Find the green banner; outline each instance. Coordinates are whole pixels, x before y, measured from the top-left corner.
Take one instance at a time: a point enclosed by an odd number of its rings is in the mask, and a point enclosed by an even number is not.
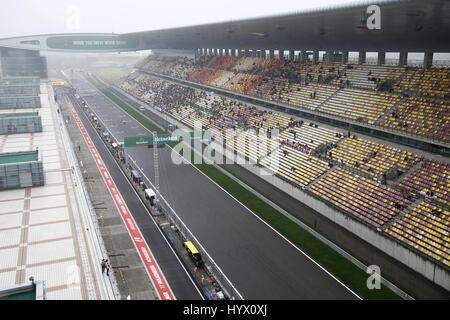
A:
[[[196,133],[194,137],[194,132],[189,133],[189,137],[187,134],[182,136],[178,135],[168,134],[158,135],[156,139],[156,144],[162,144],[174,142],[179,142],[183,140],[209,139],[211,135],[209,131],[204,131],[200,134]],[[153,144],[154,142],[153,136],[142,136],[138,137],[124,137],[124,146],[127,147],[139,146]]]
[[[111,50],[124,50],[137,49],[139,44],[138,39],[122,37],[118,35],[91,35],[93,36],[85,35],[80,36],[54,36],[47,38],[47,46],[52,49],[77,50],[90,50],[94,51]]]

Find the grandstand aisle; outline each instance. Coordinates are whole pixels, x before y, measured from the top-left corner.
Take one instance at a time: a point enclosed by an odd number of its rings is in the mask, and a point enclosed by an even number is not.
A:
[[[162,148],[160,152],[160,183],[161,193],[165,195],[177,213],[236,287],[245,299],[356,299],[355,295],[281,237],[198,171],[190,165],[174,165],[170,158],[171,153],[169,148]],[[104,123],[120,123],[115,127],[108,128],[118,141],[122,141],[124,136],[132,136],[142,134],[142,128],[137,128],[137,122],[130,117],[125,130],[120,128],[121,119],[119,108],[111,103],[107,105],[96,103],[88,96],[84,98]],[[145,148],[129,149],[130,154],[144,169],[145,174],[152,180],[153,175],[152,152]],[[95,90],[93,86],[77,75],[73,82],[74,86],[79,88],[80,95],[88,88]]]

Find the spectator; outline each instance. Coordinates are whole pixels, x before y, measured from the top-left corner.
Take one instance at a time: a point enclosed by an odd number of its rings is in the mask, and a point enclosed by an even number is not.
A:
[[[110,262],[109,264],[108,259],[106,259],[105,262],[105,267],[107,274],[107,276],[109,276],[110,268]]]
[[[103,274],[106,268],[106,263],[105,259],[102,259],[101,263],[102,273]]]
[[[440,213],[437,208],[433,208],[431,211],[431,214],[436,217],[439,217]]]

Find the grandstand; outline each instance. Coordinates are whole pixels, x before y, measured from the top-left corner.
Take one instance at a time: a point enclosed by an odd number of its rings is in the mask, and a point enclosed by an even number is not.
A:
[[[346,138],[341,144],[334,149],[332,151],[333,158],[349,166],[354,167],[369,174],[378,177],[392,169],[400,170],[405,173],[407,171],[413,166],[423,159],[421,156],[385,145],[357,138]]]
[[[449,93],[450,83],[450,67],[431,67],[427,69],[419,67],[408,68],[408,69],[399,83],[394,86],[396,92],[408,92],[417,93],[421,96],[432,98],[443,98],[447,99],[450,97]]]
[[[296,186],[302,188],[309,184],[327,171],[328,167],[327,163],[316,158],[309,156],[305,153],[296,149],[284,146],[266,156],[260,161],[261,165],[271,170],[276,174],[291,182]]]
[[[308,147],[314,150],[320,146],[325,144],[329,144],[338,143],[343,137],[342,133],[329,129],[321,127],[317,127],[313,123],[307,124],[306,123],[299,126],[294,126],[294,127],[284,131],[279,135],[279,140],[286,142],[290,141],[294,143],[303,145]]]
[[[437,200],[445,204],[449,204],[450,198],[450,164],[445,162],[439,161],[432,159],[427,159],[422,165],[422,166],[403,179],[400,183],[401,187],[408,189],[417,193],[422,193],[433,192],[437,198]]]
[[[398,96],[385,94],[382,93],[362,91],[354,89],[342,89],[320,106],[317,110],[326,113],[328,113],[366,123],[373,124],[389,109],[402,99]]]
[[[406,100],[400,103],[396,109],[386,116],[386,118],[382,120],[381,125],[393,129],[399,130],[417,135],[425,136],[435,140],[449,142],[450,132],[450,106],[448,101],[444,100],[432,100],[424,98],[407,98]]]

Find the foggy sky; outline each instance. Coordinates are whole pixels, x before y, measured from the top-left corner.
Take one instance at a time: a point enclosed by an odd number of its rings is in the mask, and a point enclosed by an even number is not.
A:
[[[200,24],[233,20],[259,16],[264,16],[352,2],[348,0],[257,0],[158,0],[17,0],[0,0],[0,38],[53,33],[86,32],[124,33]],[[73,18],[79,12],[79,23]]]

